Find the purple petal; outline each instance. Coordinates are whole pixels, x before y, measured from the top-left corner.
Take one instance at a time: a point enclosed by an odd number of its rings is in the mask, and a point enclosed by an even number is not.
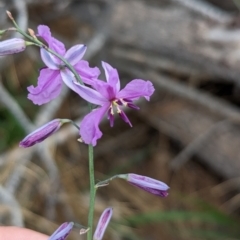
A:
[[[137,99],[140,97],[144,97],[148,100],[153,93],[155,89],[150,81],[145,81],[140,79],[136,79],[134,80],[133,80],[125,86],[125,88],[120,91],[117,95],[117,98],[136,99]]]
[[[74,84],[75,86],[73,90],[82,97],[82,98],[91,103],[94,104],[102,106],[107,104],[108,103],[110,104],[108,100],[109,99],[104,98],[100,93],[95,90],[80,84],[75,81],[74,80]]]
[[[54,133],[62,126],[63,122],[61,119],[56,119],[49,122],[47,123],[33,132],[28,135],[20,142],[19,146],[25,148],[30,147],[45,140],[47,138]]]
[[[128,107],[133,109],[137,110],[141,109],[139,107],[132,103],[127,103],[127,105]]]
[[[0,42],[0,56],[8,55],[18,53],[24,51],[26,47],[26,42],[22,39],[18,38],[15,38],[11,39],[3,41]]]
[[[123,120],[125,122],[129,124],[131,128],[132,126],[132,125],[126,114],[125,115],[124,111],[121,110],[119,113],[119,115]]]
[[[93,88],[97,89],[95,90],[97,91],[103,96],[110,101],[115,100],[116,96],[114,88],[107,83],[100,80],[95,80],[94,83]]]
[[[72,222],[66,222],[64,223],[50,236],[48,240],[65,240],[70,233],[71,229],[72,230],[74,223]]]
[[[104,115],[108,110],[110,106],[110,102],[109,104],[105,104],[105,105],[91,112],[84,117],[80,125],[80,135],[83,140],[86,144],[91,144],[96,147],[97,141],[100,137],[101,139],[102,133],[100,130],[98,125],[99,125],[101,120],[104,116]]]
[[[88,84],[89,85],[94,86],[95,81],[98,77],[100,75],[100,71],[99,68],[95,67],[93,68],[89,67],[89,63],[87,61],[83,60],[80,60],[74,67],[77,72],[78,72],[82,79],[84,83]]]
[[[162,197],[166,197],[168,196],[168,192],[166,190],[162,190],[156,189],[149,187],[147,187],[133,183],[131,183],[132,185],[137,187],[145,191],[154,195]]]
[[[74,81],[76,81],[74,74],[68,69],[67,68],[63,68],[60,72],[63,82],[71,89],[74,91],[75,91],[76,85],[75,86]]]
[[[29,92],[28,97],[34,104],[41,105],[50,101],[55,98],[60,94],[62,85],[61,77],[59,73],[59,71],[53,70],[46,68],[45,68],[40,71],[40,75],[38,79],[38,83],[37,87],[31,86],[27,88]]]
[[[37,29],[38,29],[38,31],[37,35],[41,37],[49,44],[50,41],[51,43],[52,38],[50,30],[48,26],[43,25],[39,25]]]
[[[98,224],[93,237],[93,240],[102,240],[104,234],[107,227],[112,216],[113,211],[112,208],[108,208],[106,209],[105,209],[100,218],[98,222]]]
[[[87,48],[86,45],[80,44],[78,45],[76,45],[72,47],[65,53],[64,58],[68,61],[69,61],[70,64],[74,66],[75,65],[81,60],[85,53]]]
[[[148,192],[158,196],[165,197],[168,195],[167,191],[169,188],[170,187],[166,184],[160,181],[148,177],[130,173],[128,176],[127,181],[133,185],[138,187]]]
[[[53,37],[52,38],[51,32],[48,26],[43,25],[39,25],[38,28],[38,35],[44,39],[48,44],[49,48],[53,50],[59,54],[63,56],[64,56],[65,52],[66,52],[64,44],[58,40]]]
[[[117,91],[118,93],[120,89],[120,82],[117,70],[111,66],[111,65],[107,63],[102,61],[102,65],[104,69],[106,77],[106,79],[110,86],[111,85],[114,89],[116,95]]]
[[[43,61],[46,65],[49,68],[53,70],[55,70],[59,69],[60,61],[60,59],[59,59],[50,53],[46,51],[46,50],[42,48],[40,51],[41,55],[41,57]]]

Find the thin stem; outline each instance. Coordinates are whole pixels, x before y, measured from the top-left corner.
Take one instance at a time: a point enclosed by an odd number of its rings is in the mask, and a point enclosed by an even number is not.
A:
[[[79,130],[80,130],[80,127],[73,121],[71,121],[72,124]]]
[[[125,175],[116,175],[112,176],[112,177],[97,183],[95,186],[96,189],[100,187],[103,187],[108,185],[110,181],[114,180],[116,178],[126,178]],[[125,177],[120,177],[123,176]]]
[[[88,227],[90,228],[87,234],[87,240],[92,240],[93,234],[93,222],[94,214],[95,196],[96,192],[94,174],[94,161],[93,150],[93,146],[91,145],[88,146],[89,158],[89,168],[90,186],[90,202],[88,218]]]

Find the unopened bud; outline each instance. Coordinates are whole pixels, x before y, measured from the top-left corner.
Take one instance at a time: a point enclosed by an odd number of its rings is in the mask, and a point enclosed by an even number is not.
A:
[[[100,240],[102,239],[106,229],[112,216],[113,210],[112,208],[109,208],[105,209],[100,218],[98,222],[97,227],[94,234],[93,239],[94,240]]]
[[[73,227],[74,223],[72,222],[66,222],[64,223],[50,236],[48,240],[65,240],[70,233]]]
[[[8,55],[18,53],[24,51],[26,47],[26,43],[23,39],[19,38],[15,38],[11,39],[3,41],[0,42],[0,56]]]
[[[65,122],[70,122],[70,120],[66,119],[56,119],[47,123],[33,132],[28,135],[20,142],[19,146],[25,148],[30,147],[34,145],[43,141],[58,130]]]
[[[8,16],[11,20],[15,20],[14,19],[10,11],[6,11],[6,12]]]
[[[162,182],[155,179],[150,178],[145,176],[129,173],[130,174],[124,174],[118,175],[118,178],[122,178],[126,180],[131,184],[152,194],[162,197],[166,197],[168,194],[167,190],[169,190],[169,186],[166,184]]]
[[[36,36],[34,30],[33,30],[29,28],[28,27],[28,31],[30,35],[34,38],[36,38]]]

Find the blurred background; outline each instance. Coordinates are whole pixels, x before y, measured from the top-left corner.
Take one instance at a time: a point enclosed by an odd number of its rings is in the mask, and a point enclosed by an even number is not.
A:
[[[133,187],[121,180],[113,180],[109,186],[99,189],[97,196],[95,217],[96,223],[102,211],[109,206],[114,207],[114,215],[104,239],[125,240],[157,240],[240,239],[240,67],[240,0],[95,0],[89,1],[65,0],[0,0],[0,28],[5,29],[12,26],[5,14],[6,9],[11,12],[22,29],[30,28],[36,31],[37,25],[44,24],[49,26],[54,36],[65,43],[67,48],[79,43],[87,43],[88,49],[84,59],[88,60],[91,66],[101,67],[101,60],[106,61],[119,70],[122,86],[136,78],[151,80],[156,90],[150,102],[139,101],[140,111],[126,112],[133,124],[133,129],[117,118],[114,128],[110,128],[108,121],[102,121],[101,128],[104,134],[95,149],[95,165],[97,182],[117,173],[136,173],[149,176],[165,182],[171,187],[169,196],[163,199],[149,194]],[[72,221],[87,225],[87,216],[89,201],[87,147],[77,142],[78,134],[77,130],[71,126],[65,126],[53,136],[42,143],[29,149],[20,149],[17,144],[29,132],[54,118],[70,118],[79,123],[88,110],[86,104],[74,93],[64,88],[59,98],[41,107],[33,105],[27,98],[27,86],[36,85],[40,67],[44,66],[37,48],[29,47],[24,53],[0,58],[0,224],[24,226],[50,235],[62,222]],[[85,236],[79,236],[78,230],[74,230],[68,239],[85,239]],[[0,40],[17,36],[10,32]]]

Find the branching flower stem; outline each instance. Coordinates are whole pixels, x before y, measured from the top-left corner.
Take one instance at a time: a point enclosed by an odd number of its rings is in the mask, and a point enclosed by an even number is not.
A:
[[[89,168],[90,188],[90,203],[88,217],[88,224],[89,230],[87,233],[87,240],[92,240],[93,238],[93,224],[94,212],[95,198],[96,190],[95,186],[94,169],[94,153],[93,155],[94,150],[92,145],[88,145],[89,161]],[[8,15],[15,27],[17,32],[18,32],[40,48],[44,48],[47,51],[55,56],[60,59],[73,74],[77,81],[82,85],[84,85],[84,84],[78,73],[77,73],[72,65],[63,57],[51,49],[40,41],[33,35],[31,35],[31,30],[29,35],[20,29],[19,27],[12,16],[10,12],[7,12]],[[89,111],[91,111],[91,105],[92,104],[88,103],[89,107]]]

